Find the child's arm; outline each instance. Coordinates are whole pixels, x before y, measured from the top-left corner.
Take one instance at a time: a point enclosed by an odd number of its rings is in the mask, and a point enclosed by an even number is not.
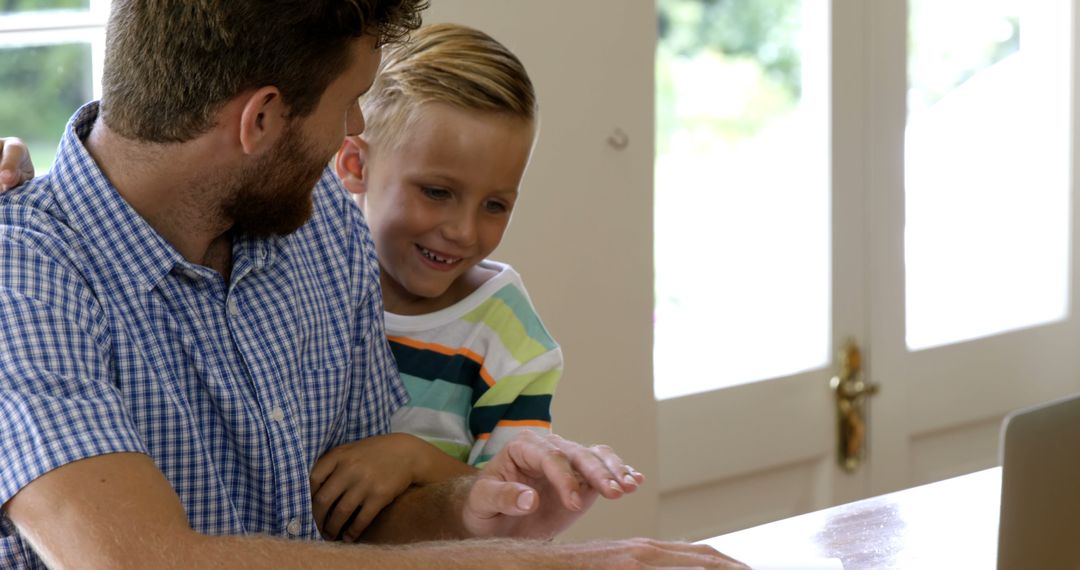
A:
[[[311,475],[313,511],[318,528],[329,541],[340,538],[348,542],[354,542],[378,513],[411,486],[441,482],[455,477],[475,473],[475,469],[451,457],[436,447],[417,437],[402,432],[368,438],[331,449],[317,461]],[[354,513],[356,518],[347,524]]]
[[[494,383],[476,402],[470,415],[470,427],[476,440],[470,455],[470,464],[481,468],[506,445],[524,432],[551,434],[550,402],[562,374],[563,362],[561,350],[557,346],[524,363],[519,367],[496,379]],[[609,500],[634,491],[644,482],[644,476],[628,465],[609,447],[601,445],[586,448],[598,461],[593,463],[597,477],[607,480],[604,487],[595,489]]]
[[[555,390],[562,376],[563,362],[561,349],[556,346],[536,355],[512,369],[501,371],[489,371],[495,381],[475,402],[469,416],[469,428],[475,440],[467,462],[479,469],[504,446],[522,432],[528,431],[542,434],[551,432],[551,404]]]

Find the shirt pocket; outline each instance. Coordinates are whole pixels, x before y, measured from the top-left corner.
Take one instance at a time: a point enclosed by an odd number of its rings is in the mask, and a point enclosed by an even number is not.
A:
[[[303,409],[300,414],[302,435],[306,449],[314,451],[313,462],[333,444],[345,430],[349,415],[346,408],[351,392],[350,369],[348,365],[303,370],[300,375],[303,400]]]

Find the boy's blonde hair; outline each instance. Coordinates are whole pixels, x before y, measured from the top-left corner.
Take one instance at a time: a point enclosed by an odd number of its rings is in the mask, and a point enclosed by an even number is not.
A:
[[[400,134],[410,127],[416,110],[425,103],[443,103],[467,110],[498,113],[534,122],[538,109],[533,85],[521,61],[502,44],[479,30],[456,24],[437,24],[420,28],[404,43],[386,48],[376,79],[368,94],[360,100],[367,122],[365,137],[370,145],[392,148],[400,139]]]

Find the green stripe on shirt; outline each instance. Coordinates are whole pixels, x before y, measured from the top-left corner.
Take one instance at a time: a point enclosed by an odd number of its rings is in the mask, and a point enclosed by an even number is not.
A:
[[[467,461],[472,445],[431,438],[423,438],[429,443],[451,456],[463,462]]]
[[[512,402],[520,396],[527,395],[549,395],[553,394],[561,376],[561,370],[547,370],[540,372],[515,376],[507,376],[499,379],[497,383],[486,391],[476,402],[475,406],[486,406],[508,404]]]
[[[511,350],[510,355],[519,362],[525,362],[550,350],[544,343],[531,336],[527,326],[520,320],[514,310],[500,298],[494,297],[481,304],[478,308],[462,317],[465,321],[484,324],[497,334],[505,347]]]
[[[509,285],[500,289],[492,298],[501,299],[514,314],[519,322],[523,325],[528,336],[542,345],[546,352],[554,349],[557,345],[542,324],[527,297],[516,287]]]

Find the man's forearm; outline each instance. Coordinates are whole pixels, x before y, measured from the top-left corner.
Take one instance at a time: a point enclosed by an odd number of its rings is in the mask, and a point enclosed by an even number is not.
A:
[[[512,570],[519,569],[549,568],[562,558],[566,568],[577,567],[564,552],[558,552],[548,544],[532,541],[502,539],[434,542],[406,545],[369,545],[290,540],[266,536],[209,536],[190,533],[183,537],[146,535],[132,538],[130,546],[140,553],[107,561],[92,555],[83,559],[93,560],[90,564],[49,564],[56,568],[156,569],[225,568],[240,570],[271,568],[287,570],[305,570],[311,568],[331,570],[383,569],[402,570],[425,570],[438,567],[442,570],[470,570],[474,568],[489,567]]]
[[[175,557],[158,568],[209,568],[213,567],[242,569],[268,568],[297,569],[318,568],[331,570],[364,568],[406,570],[438,567],[444,570],[479,567],[493,561],[513,567],[520,554],[513,551],[522,546],[518,542],[501,540],[442,543],[426,543],[422,545],[388,546],[308,542],[266,537],[226,537],[203,537],[198,548],[192,549],[189,556]]]
[[[465,498],[476,476],[464,476],[434,484],[412,487],[381,511],[359,539],[366,543],[396,544],[423,541],[471,538],[464,528],[462,515]]]

